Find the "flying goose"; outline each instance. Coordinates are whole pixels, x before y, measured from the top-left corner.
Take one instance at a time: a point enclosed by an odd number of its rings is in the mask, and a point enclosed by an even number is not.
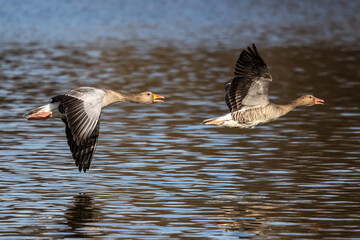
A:
[[[115,102],[128,102],[150,104],[158,102],[163,102],[164,97],[152,93],[148,91],[135,94],[130,94],[118,92],[107,89],[102,89],[90,87],[81,87],[69,91],[64,94],[53,97],[51,103],[38,107],[27,112],[24,116],[29,120],[45,120],[49,118],[61,118],[65,124],[67,141],[71,151],[73,159],[80,172],[88,170],[90,166],[93,154],[94,154],[99,134],[100,116],[103,108]]]
[[[278,105],[270,102],[268,98],[269,83],[273,80],[267,66],[258,52],[256,46],[252,43],[252,48],[248,47],[247,50],[242,51],[235,67],[235,77],[229,81],[225,83],[225,101],[230,110],[228,114],[218,117],[204,120],[202,124],[209,125],[215,125],[225,127],[252,128],[259,124],[261,124],[273,121],[298,107],[305,106],[312,106],[316,104],[323,104],[324,100],[315,97],[311,95],[304,95],[285,105]]]

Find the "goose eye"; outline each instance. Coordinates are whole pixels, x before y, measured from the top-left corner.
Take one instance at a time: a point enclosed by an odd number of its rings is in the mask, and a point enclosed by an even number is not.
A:
[[[148,96],[150,96],[150,93],[147,93]]]

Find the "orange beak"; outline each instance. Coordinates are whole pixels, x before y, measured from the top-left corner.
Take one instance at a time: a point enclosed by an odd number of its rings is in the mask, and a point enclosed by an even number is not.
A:
[[[315,97],[315,104],[324,104],[324,100],[320,99]]]
[[[164,102],[163,99],[164,101],[165,97],[159,95],[153,94],[153,102]]]

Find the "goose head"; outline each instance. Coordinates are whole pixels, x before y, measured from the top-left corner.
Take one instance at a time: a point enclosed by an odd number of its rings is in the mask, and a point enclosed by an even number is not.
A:
[[[159,102],[163,102],[165,98],[165,97],[155,94],[149,91],[145,91],[147,92],[142,92],[138,94],[136,94],[135,99],[134,97],[135,102],[140,103],[150,104]]]
[[[316,104],[324,104],[324,100],[317,98],[311,95],[305,95],[295,100],[295,105],[299,107],[302,106],[312,106]]]

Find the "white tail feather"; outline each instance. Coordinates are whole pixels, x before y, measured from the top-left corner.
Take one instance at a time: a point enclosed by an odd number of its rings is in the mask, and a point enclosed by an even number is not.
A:
[[[32,109],[25,113],[24,116],[28,118],[28,120],[45,120],[50,117],[51,117],[52,112],[49,104],[45,105],[44,105],[37,108]]]

